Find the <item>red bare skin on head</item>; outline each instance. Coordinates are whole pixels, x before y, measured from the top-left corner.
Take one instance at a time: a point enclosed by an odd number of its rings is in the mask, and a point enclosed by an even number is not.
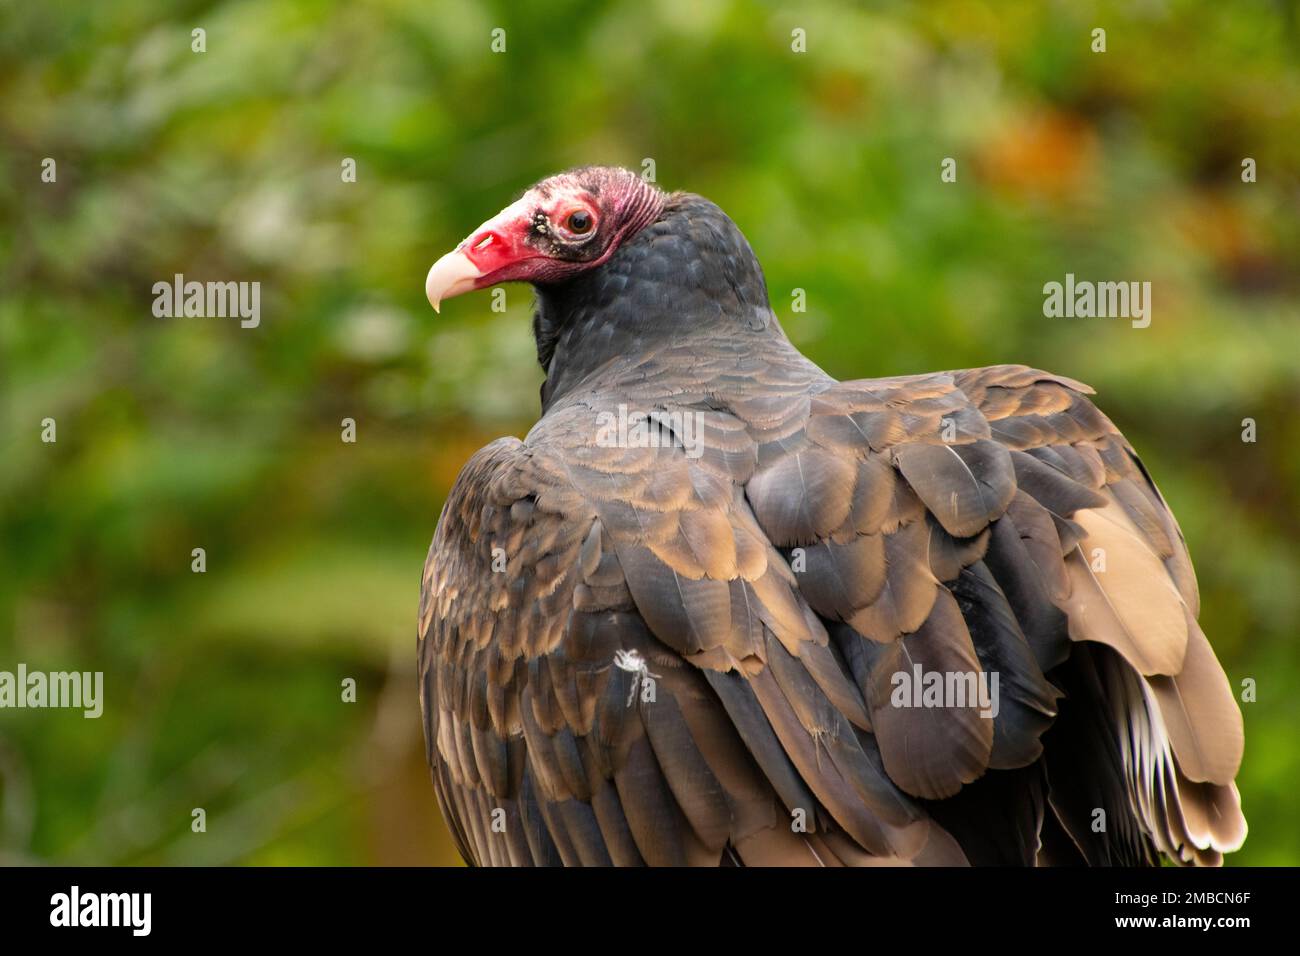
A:
[[[626,238],[657,218],[665,200],[659,190],[625,169],[589,167],[549,177],[526,191],[521,198],[484,223],[430,270],[425,289],[435,308],[441,300],[468,291],[508,281],[555,283],[604,263]]]
[[[570,243],[576,250],[599,235],[599,227],[606,214],[600,203],[577,184],[544,198],[532,190],[473,233],[459,247],[483,274],[476,284],[476,289],[504,281],[537,281],[559,276],[569,271],[554,266],[586,266],[592,263],[573,260],[553,262],[548,250],[555,250],[559,242]],[[573,228],[574,220],[583,214],[589,217],[590,224],[580,231]]]

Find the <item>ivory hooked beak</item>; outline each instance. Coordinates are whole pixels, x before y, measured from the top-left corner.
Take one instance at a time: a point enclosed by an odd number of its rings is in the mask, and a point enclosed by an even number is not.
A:
[[[460,248],[448,253],[435,262],[427,274],[425,286],[426,294],[435,312],[440,312],[440,302],[444,300],[474,289],[476,281],[484,274]]]

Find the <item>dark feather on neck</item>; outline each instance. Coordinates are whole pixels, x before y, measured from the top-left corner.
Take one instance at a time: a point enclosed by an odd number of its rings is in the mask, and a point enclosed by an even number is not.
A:
[[[771,311],[761,267],[739,228],[714,204],[690,193],[669,196],[658,219],[631,237],[602,265],[559,284],[539,285],[534,327],[539,362],[548,375],[542,391],[544,407],[617,357],[652,352],[658,344],[698,341],[701,348],[720,347],[744,350],[786,340]]]

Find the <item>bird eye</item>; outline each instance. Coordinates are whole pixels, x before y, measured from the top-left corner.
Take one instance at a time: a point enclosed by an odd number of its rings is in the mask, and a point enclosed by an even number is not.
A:
[[[593,218],[588,211],[579,209],[570,213],[565,221],[565,227],[572,233],[580,235],[588,232],[592,229],[594,222]]]

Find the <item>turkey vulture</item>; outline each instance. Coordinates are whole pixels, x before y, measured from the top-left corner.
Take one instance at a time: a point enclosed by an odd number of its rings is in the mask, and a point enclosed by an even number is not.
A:
[[[625,169],[587,167],[542,180],[430,268],[425,289],[431,302],[510,280],[534,284],[542,414],[525,439],[498,438],[467,462],[445,502],[423,573],[418,628],[420,693],[429,762],[439,805],[465,861],[477,865],[1157,864],[1162,854],[1185,864],[1219,864],[1247,832],[1234,779],[1243,754],[1243,723],[1228,680],[1199,625],[1196,577],[1178,524],[1135,452],[1076,380],[1017,365],[839,382],[795,350],[773,314],[758,259],[738,228],[716,204],[691,193],[665,193]]]

